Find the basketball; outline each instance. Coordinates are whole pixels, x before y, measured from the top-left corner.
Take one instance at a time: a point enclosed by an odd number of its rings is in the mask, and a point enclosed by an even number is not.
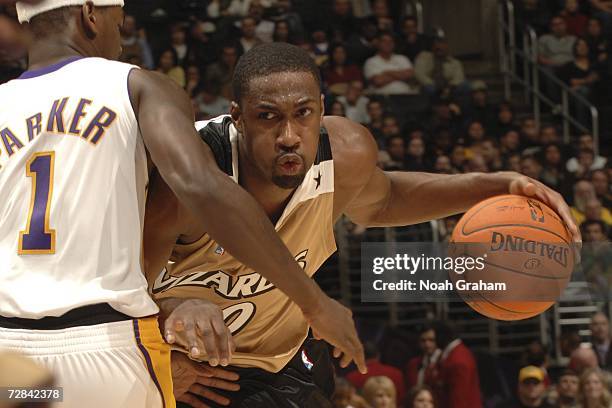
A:
[[[574,253],[571,246],[571,235],[562,220],[553,210],[537,199],[515,195],[503,195],[490,198],[479,203],[466,212],[456,225],[452,235],[451,246],[454,255],[485,256],[484,268],[480,270],[474,269],[460,275],[454,272],[450,273],[452,280],[463,279],[467,282],[504,282],[507,287],[506,293],[493,295],[483,291],[460,292],[461,296],[472,309],[490,318],[500,320],[521,320],[533,317],[547,310],[561,295],[568,283],[574,266]]]

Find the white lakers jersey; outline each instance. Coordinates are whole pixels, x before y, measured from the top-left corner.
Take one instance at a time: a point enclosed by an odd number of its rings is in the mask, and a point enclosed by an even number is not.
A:
[[[36,318],[61,315],[74,308],[94,303],[107,303],[117,310],[134,318],[156,313],[158,309],[147,293],[147,284],[141,268],[141,245],[147,175],[146,154],[128,92],[128,75],[133,66],[98,58],[75,58],[51,66],[27,72],[17,79],[0,86],[0,313],[4,317]]]

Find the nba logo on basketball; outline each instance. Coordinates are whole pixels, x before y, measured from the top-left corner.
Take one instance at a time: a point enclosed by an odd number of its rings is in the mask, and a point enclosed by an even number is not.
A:
[[[219,245],[218,245],[216,249],[215,250],[215,254],[219,255],[223,255],[225,251],[224,248]]]

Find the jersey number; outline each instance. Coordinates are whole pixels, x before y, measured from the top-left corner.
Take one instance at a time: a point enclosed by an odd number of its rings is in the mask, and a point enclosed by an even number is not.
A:
[[[32,178],[32,184],[31,197],[26,229],[20,232],[18,254],[54,254],[56,235],[55,230],[49,228],[50,205],[53,189],[54,168],[55,152],[41,152],[33,155],[26,163],[26,176]]]

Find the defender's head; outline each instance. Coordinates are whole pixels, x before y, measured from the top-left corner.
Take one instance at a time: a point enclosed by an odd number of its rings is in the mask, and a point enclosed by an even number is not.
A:
[[[284,43],[272,43],[256,46],[241,57],[234,71],[233,84],[234,99],[231,110],[231,114],[240,135],[245,155],[252,167],[258,171],[260,176],[284,189],[292,189],[300,185],[316,157],[322,120],[324,112],[319,69],[308,53],[301,48]]]
[[[17,12],[20,23],[28,23],[29,28],[33,35],[34,43],[41,40],[57,40],[79,48],[88,55],[112,59],[119,58],[121,50],[120,30],[123,24],[123,0],[42,0],[33,3],[23,2],[17,2]]]

